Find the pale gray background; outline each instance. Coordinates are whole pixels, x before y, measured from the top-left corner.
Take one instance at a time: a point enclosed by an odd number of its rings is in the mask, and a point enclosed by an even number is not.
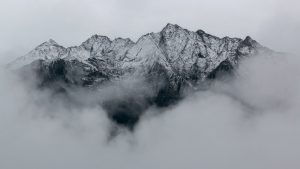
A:
[[[151,114],[159,114],[155,108],[149,110],[133,133],[123,133],[111,142],[107,144],[107,135],[111,126],[102,110],[93,106],[71,111],[68,104],[53,104],[52,94],[29,88],[23,80],[0,68],[0,169],[133,169],[195,169],[199,168],[210,169],[299,169],[300,143],[300,57],[270,57],[260,56],[247,58],[240,65],[236,77],[227,83],[216,83],[212,90],[196,92],[158,116],[151,117]],[[300,4],[295,0],[203,0],[112,0],[108,1],[98,0],[40,0],[0,0],[0,64],[26,53],[51,37],[64,46],[78,45],[92,34],[103,34],[113,38],[120,36],[129,37],[135,40],[140,36],[151,31],[160,31],[167,22],[176,23],[191,30],[201,29],[218,36],[234,36],[244,38],[247,34],[270,48],[290,52],[299,52],[300,27],[299,12]],[[70,96],[84,99],[90,97],[89,93],[77,95],[73,94]]]
[[[295,53],[300,51],[298,47],[300,36],[300,21],[299,16],[300,12],[300,2],[297,0],[75,0],[0,0],[0,63],[7,62],[17,57],[26,53],[41,43],[51,38],[64,46],[78,45],[92,35],[95,34],[107,35],[111,38],[122,37],[128,37],[135,40],[142,35],[151,32],[159,32],[168,22],[177,24],[185,28],[192,30],[202,29],[209,33],[222,37],[227,35],[231,36],[244,38],[246,35],[250,35],[264,45],[276,50]]]

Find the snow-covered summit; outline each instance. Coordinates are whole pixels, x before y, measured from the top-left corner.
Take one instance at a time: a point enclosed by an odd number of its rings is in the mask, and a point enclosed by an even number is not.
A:
[[[245,39],[225,37],[221,38],[209,34],[202,30],[190,31],[175,24],[168,24],[159,32],[146,34],[141,37],[135,42],[129,39],[118,38],[113,40],[105,36],[97,35],[93,35],[80,45],[66,48],[51,40],[43,43],[30,52],[11,63],[12,67],[19,68],[23,74],[32,75],[32,72],[36,73],[38,86],[44,87],[48,87],[56,93],[62,92],[63,94],[67,92],[69,87],[85,87],[92,90],[96,93],[108,84],[115,84],[107,82],[118,82],[129,77],[135,79],[143,79],[143,86],[150,95],[140,94],[136,91],[123,91],[130,94],[124,98],[120,98],[119,95],[115,98],[103,98],[104,101],[100,103],[112,121],[118,124],[132,129],[143,112],[152,105],[159,107],[164,107],[175,103],[184,97],[183,94],[186,89],[196,90],[210,84],[211,80],[221,77],[225,74],[230,75],[242,58],[255,55],[262,52],[272,52],[271,50],[264,47],[247,35]],[[65,97],[72,99],[71,96]]]
[[[63,48],[65,47],[59,45],[58,43],[51,39],[49,39],[49,40],[41,44],[27,54],[18,58],[10,64],[10,68],[11,67],[14,69],[22,68],[21,67],[31,63],[34,61],[39,60],[43,60],[47,61],[54,60],[59,58],[66,52],[66,48]]]
[[[242,57],[256,54],[261,51],[268,50],[248,36],[244,39],[227,37],[221,38],[211,35],[202,30],[192,31],[183,28],[178,25],[169,23],[163,28],[161,32],[155,33],[149,33],[143,36],[136,42],[129,39],[118,38],[113,40],[105,36],[97,35],[92,36],[80,45],[66,48],[60,45],[51,39],[43,43],[27,54],[19,58],[11,64],[18,68],[37,60],[42,60],[46,62],[50,62],[58,59],[62,59],[67,61],[71,61],[75,60],[92,67],[89,61],[94,58],[108,64],[113,65],[117,69],[137,69],[141,67],[150,67],[156,64],[162,65],[169,73],[178,75],[187,74],[192,70],[196,69],[198,78],[204,79],[223,62],[227,62],[233,65],[237,64],[238,60]]]

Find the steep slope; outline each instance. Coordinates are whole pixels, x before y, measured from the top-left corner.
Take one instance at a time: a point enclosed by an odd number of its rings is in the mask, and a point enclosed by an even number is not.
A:
[[[51,39],[47,41],[38,46],[33,50],[28,53],[28,54],[21,57],[17,59],[8,65],[13,69],[17,69],[22,67],[33,62],[33,61],[40,60],[51,61],[57,59],[58,59],[66,52],[66,48],[63,47],[56,43],[54,40]]]
[[[159,33],[150,33],[143,36],[136,42],[126,39],[119,38],[112,40],[105,36],[94,35],[79,46],[64,48],[52,40],[42,44],[24,56],[11,63],[12,67],[18,69],[33,69],[38,78],[38,85],[41,87],[50,87],[59,91],[64,91],[71,86],[82,87],[90,89],[98,89],[105,84],[114,82],[131,77],[142,79],[153,94],[142,97],[137,97],[137,95],[127,95],[125,99],[114,98],[110,98],[100,103],[107,111],[110,118],[118,124],[126,126],[132,129],[139,119],[142,114],[149,106],[154,105],[161,107],[168,106],[175,103],[183,97],[182,92],[186,89],[196,90],[198,86],[208,81],[216,78],[223,73],[230,73],[238,64],[243,57],[247,57],[261,53],[271,53],[272,51],[264,47],[248,36],[244,39],[225,37],[221,38],[208,34],[201,30],[195,32],[184,29],[177,25],[171,24],[167,24]]]

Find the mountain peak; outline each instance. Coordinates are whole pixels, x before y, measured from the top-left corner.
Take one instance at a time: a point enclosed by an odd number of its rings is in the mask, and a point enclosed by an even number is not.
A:
[[[191,68],[191,65],[197,65],[201,71],[209,71],[214,69],[215,65],[218,65],[220,61],[230,57],[231,61],[232,58],[228,51],[237,51],[238,48],[240,52],[235,54],[235,58],[239,57],[240,53],[252,53],[248,50],[253,50],[261,46],[248,35],[244,40],[237,40],[229,37],[224,40],[206,33],[202,30],[197,30],[196,32],[190,31],[175,24],[167,23],[160,33],[149,33],[143,36],[136,42],[131,41],[130,39],[118,38],[112,40],[106,36],[94,34],[79,46],[75,46],[67,48],[59,45],[52,39],[50,39],[37,47],[27,55],[23,56],[21,60],[28,60],[23,64],[27,64],[32,61],[39,59],[50,61],[57,58],[68,59],[76,59],[85,62],[92,57],[110,57],[111,59],[120,58],[138,62],[140,60],[144,61],[144,60],[140,58],[145,58],[145,61],[150,61],[162,54],[168,58],[161,58],[164,65],[172,65],[172,70],[176,66],[180,70],[187,70]],[[133,63],[124,63],[124,65],[137,64],[132,62]],[[116,60],[117,63],[120,60]]]
[[[254,40],[249,36],[246,36],[245,40],[243,41],[249,41],[249,42]]]
[[[109,40],[111,39],[106,36],[95,34],[93,35],[88,39],[105,39]]]
[[[182,29],[179,25],[175,24],[168,23],[163,29],[163,31],[170,30]]]
[[[49,49],[53,47],[63,48],[65,47],[60,46],[57,42],[52,39],[48,39],[50,40],[44,42],[35,48],[34,50],[38,50]]]
[[[59,46],[57,42],[52,39],[48,39],[50,40],[44,42],[35,48],[36,49],[43,48],[47,47],[46,48],[53,46],[57,46],[58,45]]]
[[[57,42],[52,39],[50,39],[44,43],[52,45],[57,45]]]
[[[246,37],[243,41],[244,44],[248,46],[257,46],[258,44],[258,42],[257,42],[249,36],[246,36]]]
[[[94,35],[93,35],[84,42],[82,43],[82,47],[83,46],[87,49],[89,50],[93,48],[92,47],[96,45],[96,46],[107,45],[111,43],[110,37],[109,39],[107,36],[98,35],[96,34]]]
[[[195,32],[200,35],[202,34],[206,34],[206,32],[200,29]]]
[[[98,43],[107,42],[111,42],[111,39],[106,36],[98,35],[99,34],[95,34],[93,35],[84,42],[83,43],[83,44],[87,43],[91,43],[100,42]]]
[[[143,87],[149,87],[149,96],[143,98],[133,89],[134,95],[127,97],[127,93],[131,93],[131,91],[126,91],[126,99],[119,99],[119,95],[116,95],[117,98],[111,97],[106,100],[102,100],[101,103],[109,118],[116,124],[132,129],[146,109],[153,105],[156,106],[164,107],[175,103],[184,97],[183,93],[188,90],[197,90],[198,86],[205,86],[212,80],[218,77],[231,74],[244,56],[252,56],[266,49],[261,46],[248,35],[244,40],[226,37],[221,39],[215,36],[208,34],[201,30],[195,31],[190,31],[175,24],[168,23],[161,32],[155,33],[149,33],[143,36],[135,43],[128,39],[119,38],[112,40],[105,36],[94,35],[78,46],[67,48],[58,45],[55,41],[51,39],[30,52],[13,63],[13,69],[22,68],[21,71],[32,68],[41,85],[44,85],[54,89],[61,89],[62,86],[83,87],[97,91],[110,82],[123,82],[123,80],[139,77],[143,80]],[[140,103],[146,103],[147,105],[141,107]]]

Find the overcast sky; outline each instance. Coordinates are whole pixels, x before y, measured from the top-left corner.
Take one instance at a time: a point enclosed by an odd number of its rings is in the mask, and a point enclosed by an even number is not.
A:
[[[128,37],[135,40],[142,35],[151,32],[158,32],[168,23],[175,23],[185,28],[192,30],[202,29],[207,32],[221,37],[226,36],[231,36],[243,38],[247,35],[251,36],[262,44],[278,51],[295,52],[299,52],[298,46],[300,41],[300,4],[299,0],[203,0],[75,0],[0,0],[0,62],[4,62],[26,53],[41,43],[51,38],[66,47],[80,44],[90,36],[94,34],[108,35],[110,38],[123,37]]]
[[[200,168],[211,169],[298,169],[300,165],[300,134],[300,57],[268,57],[260,56],[247,58],[241,61],[236,73],[236,78],[215,83],[210,90],[196,92],[161,114],[154,108],[149,109],[142,118],[134,133],[122,133],[114,141],[107,143],[107,136],[111,125],[101,108],[90,106],[71,109],[69,104],[53,98],[46,90],[37,90],[28,87],[23,80],[0,68],[0,141],[0,169],[62,169],[105,168],[180,169]],[[0,0],[0,65],[25,54],[41,43],[51,38],[66,47],[79,44],[94,34],[108,35],[111,39],[118,37],[128,37],[134,40],[146,33],[159,31],[168,23],[175,23],[190,30],[202,29],[209,33],[222,37],[227,36],[244,38],[249,35],[264,45],[275,50],[295,53],[300,51],[300,0],[127,0]],[[78,95],[70,93],[81,106],[81,100],[91,100],[90,92],[83,92]],[[118,88],[110,94],[107,88],[108,94],[99,96],[109,98],[119,92]],[[121,82],[121,89],[125,91],[124,84],[136,89],[144,85],[134,86]]]

